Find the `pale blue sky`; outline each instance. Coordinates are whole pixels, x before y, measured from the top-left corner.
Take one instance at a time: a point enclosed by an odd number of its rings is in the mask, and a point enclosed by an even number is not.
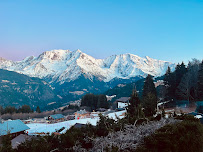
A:
[[[131,53],[142,57],[149,56],[153,58],[175,62],[187,61],[193,58],[203,59],[203,0],[0,0],[0,56],[9,59],[16,60],[20,60],[27,56],[34,55],[36,56],[45,51],[56,49],[68,49],[72,51],[78,49],[96,58],[103,58],[115,54]]]

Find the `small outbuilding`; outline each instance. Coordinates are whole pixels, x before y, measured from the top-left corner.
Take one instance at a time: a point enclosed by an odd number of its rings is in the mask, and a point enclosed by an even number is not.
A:
[[[48,116],[48,120],[52,120],[59,121],[59,120],[63,121],[64,119],[64,115],[60,114],[54,114],[56,115],[52,115]]]

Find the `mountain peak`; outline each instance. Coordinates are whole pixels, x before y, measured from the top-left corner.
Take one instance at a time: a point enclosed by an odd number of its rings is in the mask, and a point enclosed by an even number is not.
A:
[[[8,61],[4,58],[0,57],[0,61]]]
[[[106,82],[107,82],[115,78],[128,79],[132,77],[139,76],[145,76],[148,74],[155,76],[159,76],[164,74],[169,65],[173,70],[176,65],[169,62],[153,59],[147,56],[144,59],[138,56],[130,53],[110,56],[105,59],[97,59],[84,53],[78,49],[72,52],[68,50],[55,50],[47,51],[43,53],[36,58],[34,57],[28,57],[21,61],[15,63],[7,61],[6,62],[2,59],[3,62],[0,62],[0,68],[7,69],[13,71],[19,72],[33,77],[45,78],[50,77],[51,81],[57,81],[61,83],[74,80],[80,76],[84,74],[89,78],[93,78],[95,77]]]
[[[67,55],[71,53],[72,52],[68,50],[64,50],[60,49],[59,50],[55,50],[47,51],[43,52],[41,55],[40,54],[38,58],[43,59],[58,60],[64,60],[65,59]]]
[[[82,51],[78,49],[77,48],[76,52],[82,53]]]
[[[80,50],[78,49],[72,52],[74,54],[80,54],[84,53]]]

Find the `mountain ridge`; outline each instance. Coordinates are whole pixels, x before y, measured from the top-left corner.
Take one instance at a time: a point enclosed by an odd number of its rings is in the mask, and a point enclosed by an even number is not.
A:
[[[175,64],[166,61],[156,60],[158,59],[153,59],[147,56],[143,58],[133,54],[128,53],[124,54],[110,56],[104,59],[97,59],[84,53],[78,49],[78,50],[74,51],[64,50],[56,50],[46,51],[41,54],[37,57],[31,56],[27,57],[21,61],[13,61],[0,58],[0,69],[5,69],[10,71],[14,71],[20,73],[33,77],[36,77],[44,79],[49,79],[51,83],[56,82],[61,84],[72,81],[76,80],[79,76],[83,75],[90,80],[96,77],[100,80],[105,82],[109,82],[115,78],[128,79],[132,77],[140,76],[144,77],[148,74],[155,76],[159,76],[164,74],[169,65],[173,71],[174,67],[175,69]]]

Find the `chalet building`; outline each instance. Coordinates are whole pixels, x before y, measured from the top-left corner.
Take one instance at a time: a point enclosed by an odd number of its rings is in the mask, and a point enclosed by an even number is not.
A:
[[[90,113],[88,112],[84,109],[85,110],[82,110],[75,112],[75,119],[79,119],[88,118],[90,117]]]
[[[11,120],[3,122],[1,120],[0,125],[0,137],[1,137],[8,134],[9,132],[12,136],[12,138],[13,138],[21,134],[25,134],[25,131],[31,128],[29,128],[29,127],[20,120]]]
[[[64,115],[60,114],[54,114],[56,115],[52,115],[48,116],[48,120],[57,121],[64,121]]]
[[[116,100],[117,106],[117,108],[124,108],[128,106],[129,104],[130,97],[122,97]]]

